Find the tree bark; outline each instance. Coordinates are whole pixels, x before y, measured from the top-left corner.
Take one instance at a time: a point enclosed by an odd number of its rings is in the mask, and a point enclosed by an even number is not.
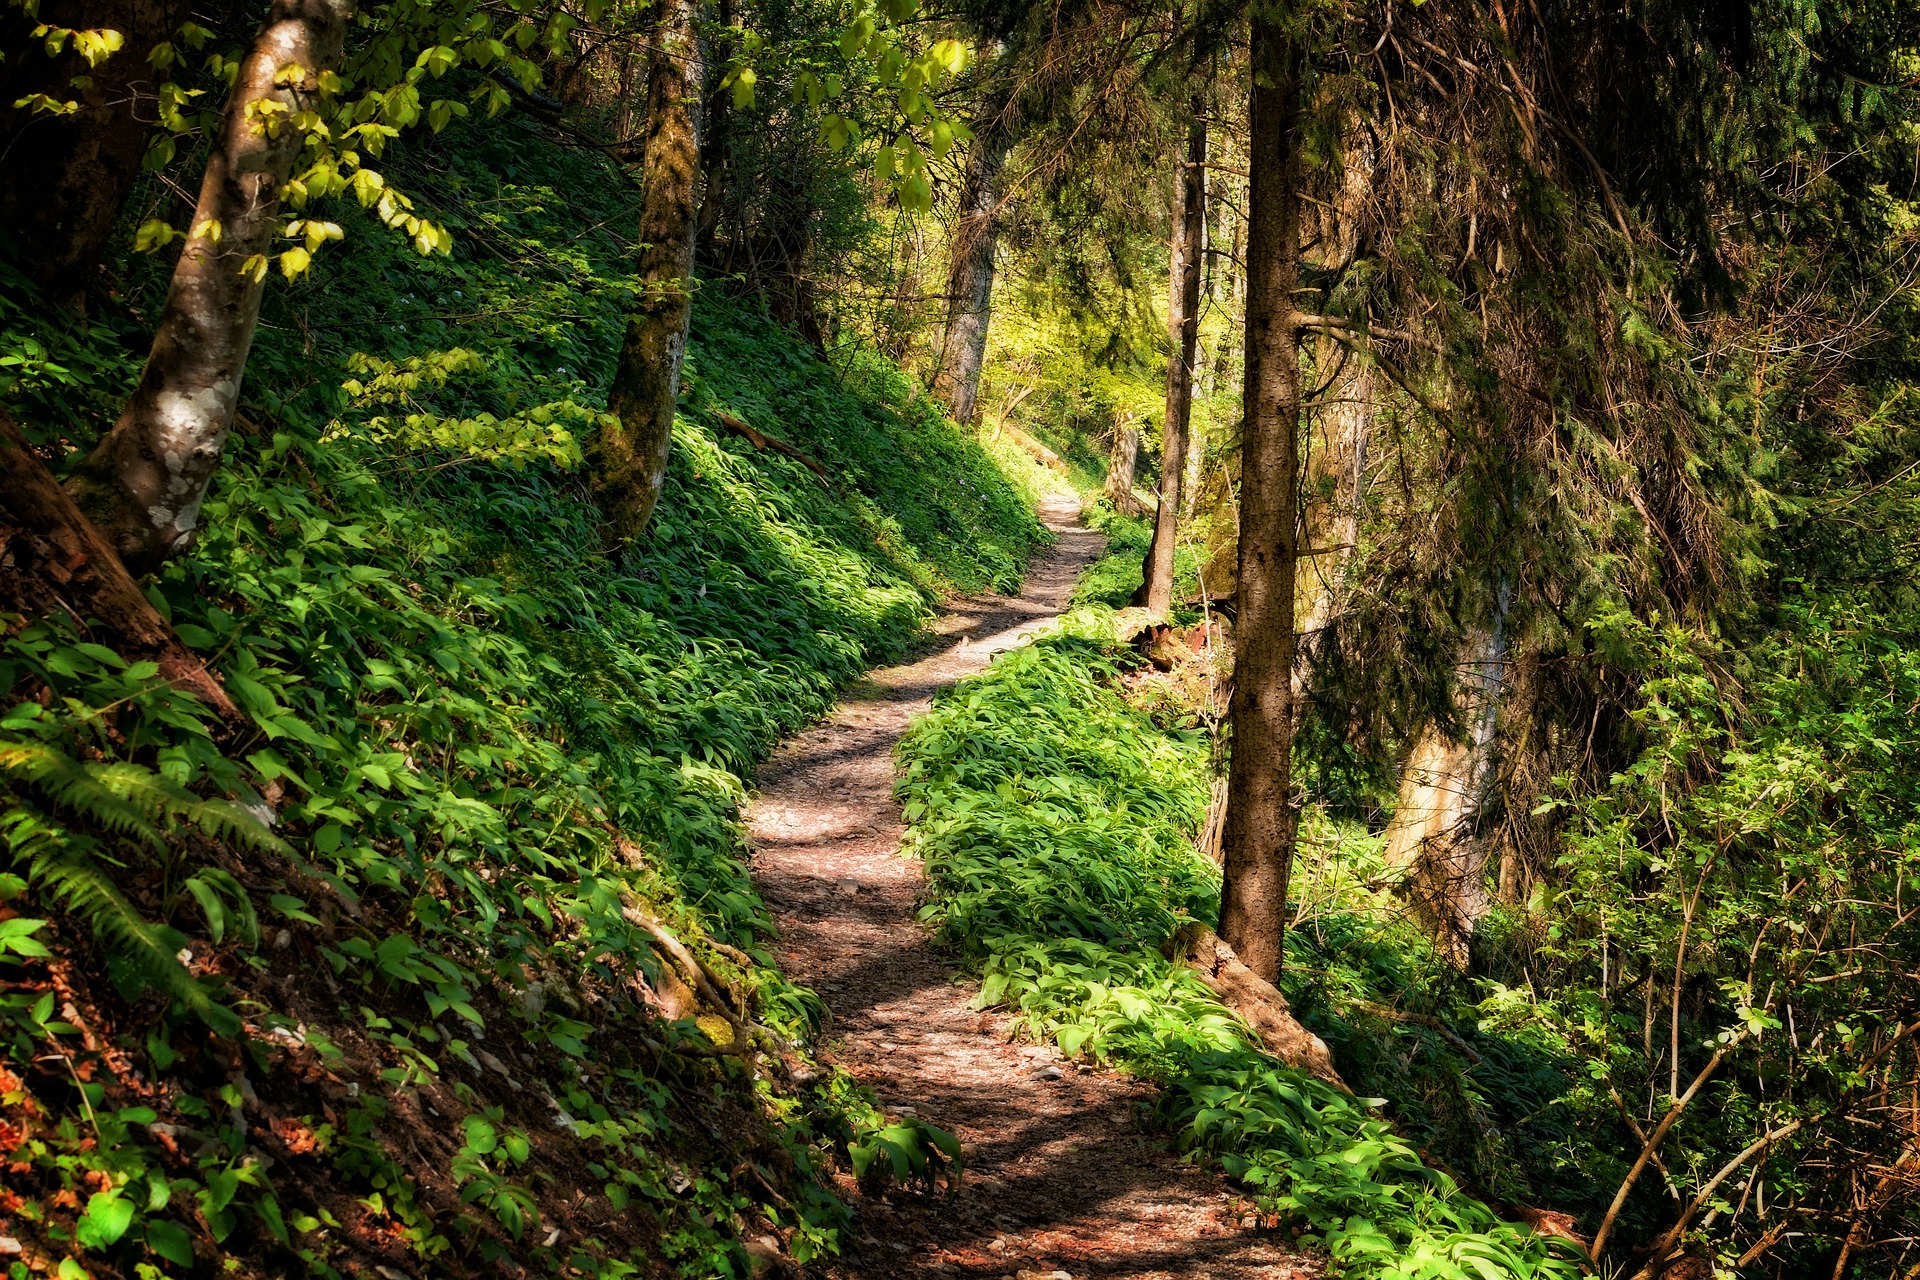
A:
[[[0,232],[10,241],[16,264],[52,303],[78,314],[98,285],[101,264],[119,216],[136,178],[153,128],[156,78],[147,56],[154,46],[169,40],[191,12],[185,0],[55,0],[40,7],[40,20],[57,27],[118,31],[124,46],[95,68],[73,51],[49,59],[29,38],[34,22],[16,10],[0,20],[0,35],[9,54],[0,64]],[[14,104],[37,93],[79,104],[70,114],[37,113]],[[90,83],[74,86],[76,76]]]
[[[0,611],[34,619],[65,611],[84,632],[98,626],[95,636],[130,662],[154,661],[162,678],[205,703],[227,721],[239,720],[240,713],[200,659],[185,647],[142,592],[96,528],[83,515],[4,410],[0,412]]]
[[[1183,483],[1185,478],[1197,343],[1206,203],[1207,136],[1204,99],[1196,94],[1190,104],[1191,116],[1171,246],[1168,333],[1171,349],[1167,370],[1161,478],[1154,533],[1143,567],[1143,583],[1133,602],[1165,615],[1172,603],[1174,557]]]
[[[1119,514],[1137,518],[1145,515],[1146,508],[1133,492],[1140,441],[1140,432],[1122,417],[1115,422],[1103,492]]]
[[[1000,185],[1011,139],[1006,117],[1009,109],[1004,98],[995,96],[977,126],[960,197],[960,214],[950,250],[947,298],[948,309],[939,364],[933,382],[933,394],[946,404],[955,423],[970,425],[977,414],[979,385],[987,341],[995,263]]]
[[[657,502],[665,477],[691,310],[705,54],[698,29],[698,0],[662,0],[650,52],[642,211],[637,269],[644,291],[629,323],[607,403],[618,424],[603,427],[595,436],[591,459],[593,486],[614,543],[622,545],[640,536]]]
[[[1507,649],[1504,623],[1511,590],[1502,584],[1491,628],[1472,634],[1467,679],[1457,701],[1468,726],[1468,741],[1459,743],[1431,725],[1422,732],[1402,773],[1395,813],[1387,834],[1386,867],[1401,876],[1400,889],[1444,960],[1458,968],[1467,965],[1472,935],[1491,905],[1487,889],[1487,841],[1476,825],[1491,779],[1500,697],[1504,685]]]
[[[1297,438],[1300,408],[1299,329],[1293,294],[1298,278],[1299,202],[1297,187],[1298,51],[1284,31],[1256,11],[1252,29],[1245,385],[1234,687],[1220,934],[1257,977],[1276,983],[1282,966],[1287,891],[1297,818],[1290,796],[1294,703]]]
[[[229,434],[264,290],[265,260],[280,233],[280,192],[305,141],[303,132],[273,118],[318,109],[321,99],[318,76],[338,65],[353,7],[350,0],[276,0],[239,71],[208,161],[188,240],[176,266],[145,370],[124,412],[72,481],[75,498],[133,572],[142,572],[186,548],[192,538],[201,504]],[[259,270],[243,269],[259,255]]]

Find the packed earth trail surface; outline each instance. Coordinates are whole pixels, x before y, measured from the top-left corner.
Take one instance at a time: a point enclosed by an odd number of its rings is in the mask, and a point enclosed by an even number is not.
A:
[[[844,1280],[907,1276],[1129,1278],[1137,1280],[1292,1280],[1319,1274],[1315,1259],[1288,1249],[1283,1238],[1248,1228],[1252,1206],[1217,1177],[1184,1162],[1136,1122],[1152,1090],[1126,1077],[1077,1064],[1048,1047],[1013,1042],[1009,1018],[971,1007],[977,985],[960,980],[916,919],[921,868],[900,855],[902,822],[893,794],[895,744],[937,691],[982,668],[1065,609],[1079,570],[1101,552],[1101,536],[1081,527],[1073,500],[1055,498],[1040,509],[1059,542],[1031,567],[1022,597],[976,596],[956,601],[932,629],[938,650],[910,665],[875,671],[833,715],[783,747],[758,774],[759,794],[750,814],[754,874],[780,928],[779,953],[789,976],[816,989],[833,1014],[828,1040],[835,1058],[897,1113],[911,1113],[958,1134],[968,1155],[965,1175],[956,1196],[903,1192],[860,1198],[843,1257],[828,1273]]]

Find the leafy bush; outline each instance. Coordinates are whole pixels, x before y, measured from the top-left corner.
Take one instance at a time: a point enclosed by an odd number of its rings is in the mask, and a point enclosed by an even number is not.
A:
[[[1160,947],[1183,918],[1211,922],[1217,913],[1217,879],[1190,844],[1207,805],[1206,744],[1194,735],[1160,731],[1107,685],[1118,662],[1106,613],[1091,610],[945,694],[900,745],[910,849],[926,860],[929,902],[923,914],[982,972],[981,1002],[1010,1007],[1030,1032],[1161,1084],[1157,1115],[1185,1144],[1212,1154],[1277,1220],[1299,1225],[1328,1250],[1343,1275],[1373,1277],[1574,1276],[1579,1270],[1570,1247],[1505,1223],[1421,1158],[1372,1108],[1264,1055],[1239,1022],[1189,970],[1163,957]]]

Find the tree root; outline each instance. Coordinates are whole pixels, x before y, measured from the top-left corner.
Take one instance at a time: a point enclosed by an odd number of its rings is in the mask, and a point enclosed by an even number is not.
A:
[[[1204,925],[1188,924],[1177,931],[1167,944],[1167,954],[1192,966],[1206,984],[1235,1013],[1245,1021],[1268,1053],[1285,1063],[1305,1071],[1347,1094],[1353,1093],[1336,1071],[1327,1045],[1294,1017],[1282,993],[1247,967],[1229,945]]]

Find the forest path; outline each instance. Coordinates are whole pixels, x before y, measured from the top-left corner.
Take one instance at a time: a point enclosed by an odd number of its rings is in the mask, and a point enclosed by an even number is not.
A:
[[[844,1258],[821,1271],[839,1280],[934,1276],[1162,1280],[1287,1280],[1319,1274],[1317,1261],[1241,1224],[1251,1206],[1217,1177],[1197,1170],[1135,1124],[1136,1109],[1153,1091],[1128,1077],[1071,1062],[1049,1047],[1011,1044],[1008,1018],[970,1007],[977,988],[931,946],[916,916],[921,867],[900,855],[902,820],[893,795],[893,747],[939,689],[975,672],[1064,610],[1079,571],[1102,551],[1103,538],[1081,526],[1073,498],[1054,498],[1040,509],[1059,541],[1030,569],[1022,597],[976,596],[956,600],[932,628],[937,650],[912,664],[873,672],[832,715],[780,749],[758,774],[759,795],[750,812],[754,876],[781,930],[778,950],[787,974],[819,992],[833,1014],[829,1046],[835,1059],[878,1094],[892,1112],[912,1112],[959,1135],[970,1155],[962,1186],[955,1198],[905,1192],[858,1197]]]

